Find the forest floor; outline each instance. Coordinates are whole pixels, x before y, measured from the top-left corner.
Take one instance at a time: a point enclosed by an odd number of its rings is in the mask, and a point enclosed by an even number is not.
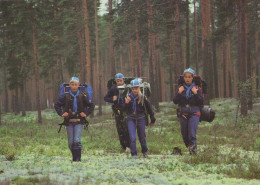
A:
[[[260,99],[255,100],[254,108],[245,119],[239,115],[236,120],[237,99],[214,99],[211,106],[216,112],[216,118],[212,123],[200,122],[197,135],[198,143],[198,155],[190,156],[183,143],[180,131],[180,126],[176,116],[175,106],[170,102],[160,103],[160,112],[156,113],[157,122],[155,126],[146,128],[147,141],[150,155],[148,159],[141,156],[137,159],[132,159],[129,152],[121,151],[114,121],[111,115],[110,106],[103,106],[103,115],[89,119],[90,123],[89,129],[84,131],[82,140],[83,147],[82,161],[78,163],[71,163],[71,155],[67,145],[67,138],[65,128],[58,134],[58,124],[63,120],[51,109],[43,110],[43,125],[36,124],[37,112],[27,112],[27,117],[15,116],[10,113],[3,115],[0,131],[0,184],[125,184],[229,184],[247,184],[260,184],[260,103]],[[184,155],[172,155],[173,147],[179,147]],[[137,141],[138,150],[140,154],[140,145]]]

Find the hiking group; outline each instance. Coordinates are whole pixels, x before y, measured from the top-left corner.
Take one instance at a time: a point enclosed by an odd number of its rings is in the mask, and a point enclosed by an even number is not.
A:
[[[122,150],[130,150],[132,158],[138,158],[136,143],[136,131],[141,146],[141,150],[143,157],[148,158],[148,150],[145,132],[146,126],[153,126],[156,120],[149,98],[151,94],[150,84],[147,82],[143,82],[143,79],[139,78],[127,78],[121,73],[117,73],[115,77],[108,81],[108,91],[104,98],[105,102],[112,103],[112,108],[115,119],[117,132]],[[65,125],[67,132],[69,149],[71,150],[72,156],[72,161],[81,161],[81,152],[82,146],[81,139],[83,127],[89,125],[86,119],[93,111],[95,106],[92,100],[92,87],[86,84],[80,84],[78,77],[72,77],[68,83],[61,84],[60,88],[61,90],[59,98],[54,106],[57,113],[64,118],[64,122],[59,126]],[[182,138],[191,155],[192,154],[196,154],[197,144],[196,133],[199,122],[203,117],[205,121],[213,121],[215,113],[209,108],[203,108],[204,99],[203,95],[206,91],[205,82],[200,77],[195,75],[195,71],[190,68],[187,68],[178,80],[179,87],[173,99],[174,104],[178,104],[177,115],[180,121]]]

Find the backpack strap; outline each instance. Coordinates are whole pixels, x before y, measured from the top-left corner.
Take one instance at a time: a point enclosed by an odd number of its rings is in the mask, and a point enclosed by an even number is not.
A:
[[[70,95],[71,94],[67,93],[65,94],[66,98],[65,104],[64,111],[68,113],[70,112],[69,109]]]
[[[84,96],[87,96],[85,94],[81,93],[80,93],[78,97],[79,97],[79,101],[78,110],[79,113],[84,112],[84,108],[83,103],[84,99],[83,101]]]

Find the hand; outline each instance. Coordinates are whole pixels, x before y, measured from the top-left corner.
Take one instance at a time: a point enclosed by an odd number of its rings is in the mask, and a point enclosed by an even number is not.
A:
[[[66,112],[65,111],[62,115],[62,117],[68,117],[70,115]]]
[[[117,100],[117,96],[113,96],[113,101],[116,101]]]
[[[184,90],[184,86],[180,86],[178,92],[180,95]]]
[[[83,112],[81,112],[80,115],[82,117],[87,117],[85,113]]]
[[[125,103],[128,104],[131,100],[132,99],[128,96],[129,97],[125,98]]]
[[[194,86],[191,90],[192,90],[193,94],[197,94],[198,89]]]

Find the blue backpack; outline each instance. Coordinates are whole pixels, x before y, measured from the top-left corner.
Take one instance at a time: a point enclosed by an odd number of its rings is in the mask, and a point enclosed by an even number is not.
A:
[[[93,99],[93,91],[91,86],[87,84],[83,83],[85,84],[80,84],[79,89],[80,93],[85,94],[86,94],[90,101],[94,100]],[[69,88],[69,83],[64,83],[60,85],[60,92],[59,97],[61,98],[65,96],[65,95],[69,93],[70,87]]]

